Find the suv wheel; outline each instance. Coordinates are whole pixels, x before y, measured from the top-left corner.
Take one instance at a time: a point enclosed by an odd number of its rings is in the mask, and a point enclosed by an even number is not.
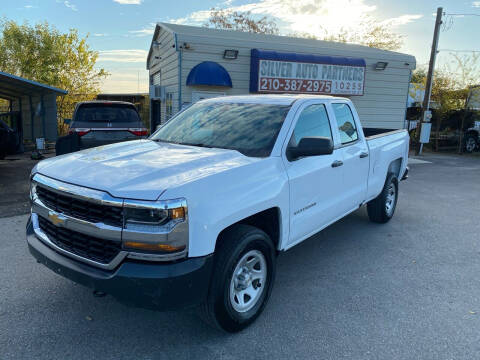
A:
[[[397,177],[393,174],[388,174],[385,184],[381,193],[374,199],[367,203],[367,210],[369,218],[372,222],[385,223],[389,221],[393,216],[396,206],[398,198],[398,181]]]
[[[266,233],[255,227],[247,225],[236,225],[226,231],[219,240],[220,242],[216,251],[212,282],[207,300],[201,307],[201,316],[211,325],[228,332],[238,332],[252,323],[262,312],[267,302],[271,292],[275,275],[275,268],[276,262],[275,249],[271,240]]]

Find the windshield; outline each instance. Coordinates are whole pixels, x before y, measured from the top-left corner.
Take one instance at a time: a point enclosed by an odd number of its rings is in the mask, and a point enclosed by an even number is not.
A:
[[[84,104],[79,107],[75,116],[75,121],[82,122],[139,122],[140,120],[139,116],[136,110],[132,105],[124,104],[110,104],[106,103],[104,104]]]
[[[230,103],[196,103],[170,120],[152,135],[152,140],[207,147],[231,149],[236,150],[247,156],[258,157],[264,157],[269,156],[286,115],[290,109],[290,105],[252,104]]]

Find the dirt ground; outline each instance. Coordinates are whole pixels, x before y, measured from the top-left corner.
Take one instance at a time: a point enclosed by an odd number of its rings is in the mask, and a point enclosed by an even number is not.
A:
[[[25,152],[27,153],[7,156],[5,160],[0,160],[0,217],[6,217],[28,213],[30,207],[29,200],[29,179],[30,171],[38,161],[30,158],[31,152]],[[53,152],[43,154],[47,157],[55,156]]]

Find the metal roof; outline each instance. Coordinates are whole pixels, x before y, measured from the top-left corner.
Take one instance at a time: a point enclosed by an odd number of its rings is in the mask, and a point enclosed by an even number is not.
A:
[[[4,98],[11,99],[18,98],[24,96],[35,95],[50,94],[55,93],[59,95],[66,95],[68,92],[64,90],[44,84],[34,81],[23,78],[18,76],[0,71],[0,98]]]
[[[369,47],[364,45],[329,41],[278,35],[272,35],[214,28],[184,25],[158,22],[153,35],[147,59],[147,69],[149,69],[149,61],[153,51],[153,43],[157,38],[161,28],[173,34],[200,37],[223,38],[226,45],[231,40],[238,40],[248,42],[253,49],[258,47],[256,43],[261,42],[270,42],[295,46],[307,53],[317,53],[320,47],[332,49],[346,49],[352,51],[363,51],[373,55],[381,57],[387,60],[398,60],[410,63],[415,65],[415,56],[392,51]]]

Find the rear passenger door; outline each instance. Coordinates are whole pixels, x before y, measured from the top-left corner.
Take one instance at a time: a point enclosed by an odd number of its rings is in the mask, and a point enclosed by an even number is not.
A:
[[[342,204],[344,207],[344,213],[348,212],[358,207],[365,199],[366,195],[369,169],[368,148],[365,140],[363,136],[358,130],[358,118],[355,120],[352,110],[347,102],[336,101],[331,103],[332,110],[335,117],[336,126],[340,139],[340,143],[337,149],[342,153],[344,177],[342,192],[338,194],[343,198]]]
[[[288,146],[296,146],[303,137],[326,137],[334,140],[331,124],[324,103],[308,102],[298,111],[287,139],[289,140],[282,151],[285,165],[289,179],[290,199],[290,235],[287,246],[292,246],[326,226],[341,215],[338,206],[338,195],[342,188],[343,180],[343,167],[332,167],[332,163],[342,161],[342,150],[336,150],[331,154],[305,157],[290,161],[286,157],[285,153]]]

